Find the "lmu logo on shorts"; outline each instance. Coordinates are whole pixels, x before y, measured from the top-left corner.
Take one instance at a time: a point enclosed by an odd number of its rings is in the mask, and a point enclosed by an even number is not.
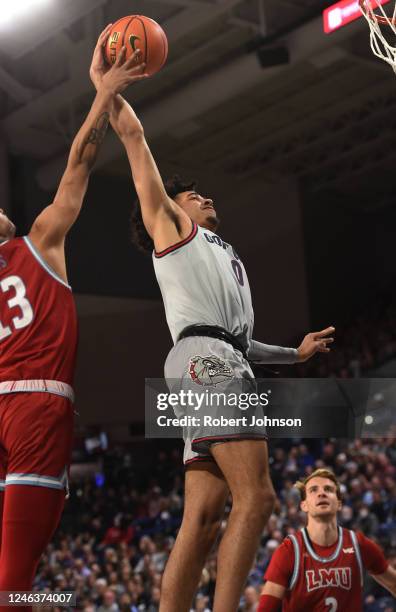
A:
[[[214,355],[204,356],[193,356],[189,361],[189,373],[191,378],[195,383],[206,386],[216,385],[234,377],[233,369],[227,364],[227,362]]]

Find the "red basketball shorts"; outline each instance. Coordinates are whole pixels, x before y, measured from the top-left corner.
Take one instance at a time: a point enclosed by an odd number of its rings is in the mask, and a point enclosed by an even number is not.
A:
[[[22,485],[46,487],[67,491],[68,474],[72,447],[74,414],[71,402],[65,397],[49,393],[34,392],[19,392],[0,395],[0,490],[12,485]]]

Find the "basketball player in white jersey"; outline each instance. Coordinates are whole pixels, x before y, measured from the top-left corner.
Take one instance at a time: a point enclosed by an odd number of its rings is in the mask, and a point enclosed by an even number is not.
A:
[[[334,327],[306,336],[298,350],[268,346],[252,340],[253,314],[249,285],[244,267],[234,249],[215,234],[218,222],[212,199],[198,194],[194,187],[176,178],[165,188],[144,136],[143,127],[128,103],[118,95],[111,118],[112,125],[125,147],[129,158],[143,221],[136,229],[145,242],[154,249],[154,266],[163,297],[167,319],[175,346],[169,354],[165,369],[167,379],[179,380],[181,387],[195,385],[198,392],[207,385],[226,392],[238,379],[252,382],[254,378],[247,359],[264,363],[292,363],[306,360],[318,351],[327,352]],[[188,612],[207,556],[217,537],[227,498],[231,492],[233,504],[227,527],[219,547],[214,612],[235,612],[265,524],[272,510],[275,497],[269,474],[266,436],[262,429],[254,428],[248,431],[220,432],[197,428],[184,430],[186,471],[184,518],[174,547],[166,567],[162,582],[160,612]],[[107,36],[106,30],[99,39],[90,73],[97,88],[105,71],[101,52]]]

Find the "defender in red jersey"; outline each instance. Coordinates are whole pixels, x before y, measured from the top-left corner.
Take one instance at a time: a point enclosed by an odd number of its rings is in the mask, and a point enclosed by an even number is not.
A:
[[[327,612],[362,611],[363,577],[365,569],[383,586],[396,596],[396,570],[388,564],[380,547],[361,533],[348,530],[337,525],[337,514],[342,505],[340,488],[335,476],[329,469],[318,469],[303,481],[296,484],[301,493],[301,508],[308,516],[307,526],[297,533],[287,537],[274,553],[265,575],[266,582],[261,596],[258,612],[274,612],[279,610],[283,601],[282,612]]]
[[[108,127],[109,117],[115,97],[131,83],[143,78],[144,65],[136,66],[136,56],[125,62],[125,50],[104,78],[88,115],[72,145],[67,166],[54,200],[37,218],[27,236],[15,239],[15,226],[0,208],[0,519],[0,591],[29,591],[31,587],[38,561],[58,522],[63,508],[72,441],[73,423],[73,379],[77,342],[77,318],[71,290],[67,280],[64,246],[65,236],[79,214],[91,170]],[[107,26],[102,36],[107,37],[111,26]]]

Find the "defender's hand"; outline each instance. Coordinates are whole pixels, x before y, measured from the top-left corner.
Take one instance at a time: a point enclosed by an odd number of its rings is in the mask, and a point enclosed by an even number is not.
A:
[[[99,37],[96,45],[94,51],[91,63],[89,74],[92,81],[96,89],[98,89],[103,77],[110,68],[105,61],[104,56],[104,49],[113,24],[109,23],[106,27],[102,32]]]
[[[105,88],[113,94],[115,95],[123,92],[130,84],[147,78],[149,75],[144,72],[145,70],[146,64],[141,62],[141,50],[136,50],[130,58],[126,60],[126,47],[124,46],[121,50],[115,63],[104,75],[99,86],[100,89]]]
[[[128,60],[125,60],[126,54],[126,47],[122,48],[118,55],[117,60],[111,67],[105,62],[103,50],[105,46],[113,24],[109,24],[102,32],[99,37],[94,51],[90,69],[90,77],[97,91],[103,85],[109,89],[114,93],[120,93],[131,83],[147,78],[148,75],[144,73],[145,64],[141,62],[142,53],[138,48]]]
[[[318,352],[326,353],[330,352],[328,345],[334,342],[334,337],[327,337],[335,331],[334,327],[331,326],[321,331],[307,334],[298,348],[298,362],[305,362],[315,354]]]

